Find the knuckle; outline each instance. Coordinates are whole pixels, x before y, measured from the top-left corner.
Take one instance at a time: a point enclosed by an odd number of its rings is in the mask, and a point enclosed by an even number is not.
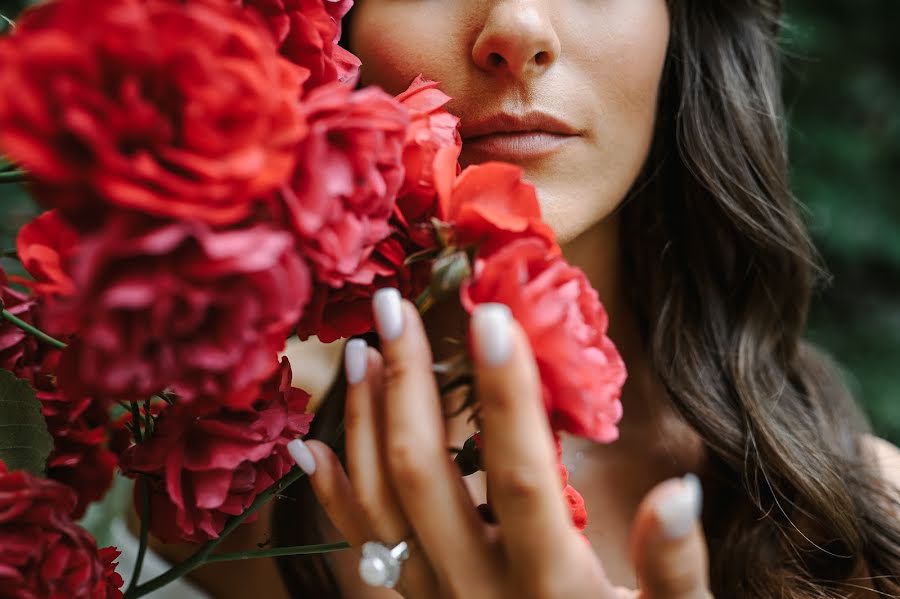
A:
[[[357,504],[361,515],[365,522],[371,525],[384,518],[384,511],[383,507],[378,506],[377,502],[373,496],[367,493],[356,493]]]
[[[429,475],[428,461],[426,453],[422,451],[422,445],[417,443],[411,438],[394,438],[388,444],[388,451],[387,460],[396,484],[415,489],[419,488],[428,483]]]
[[[499,494],[500,493],[509,500],[527,501],[539,497],[544,491],[541,478],[534,469],[515,465],[511,467],[498,468],[491,483]]]
[[[389,386],[395,385],[412,377],[422,369],[419,360],[409,359],[394,352],[385,363],[383,373],[385,384]]]

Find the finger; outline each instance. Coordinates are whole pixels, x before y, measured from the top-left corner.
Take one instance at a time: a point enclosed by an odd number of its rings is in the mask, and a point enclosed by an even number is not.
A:
[[[288,444],[288,450],[295,461],[307,474],[316,497],[334,526],[352,546],[357,547],[370,538],[371,532],[360,517],[361,512],[355,500],[352,487],[337,456],[326,444],[314,440],[306,441],[295,439]]]
[[[421,320],[415,307],[407,301],[403,301],[395,289],[382,289],[376,293],[373,304],[384,357],[383,445],[392,481],[398,493],[402,507],[445,587],[453,589],[469,580],[485,575],[494,565],[484,537],[483,525],[448,452],[440,399],[432,371],[431,353]]]
[[[479,402],[483,444],[482,449],[491,503],[501,527],[504,544],[509,559],[524,571],[538,571],[545,564],[558,561],[556,553],[568,547],[584,546],[571,521],[558,472],[555,447],[542,400],[539,375],[525,334],[513,319],[508,308],[501,304],[481,304],[474,310],[471,325],[475,363],[476,390]]]
[[[351,483],[335,453],[326,444],[313,440],[305,442],[297,439],[289,443],[288,448],[297,463],[309,476],[314,493],[334,526],[354,548],[358,555],[363,543],[378,539],[370,523],[364,516]],[[428,596],[437,584],[432,570],[423,555],[415,553],[412,547],[409,559],[401,566],[401,577],[396,588],[407,596]]]
[[[632,531],[631,550],[643,599],[706,599],[711,597],[708,587],[708,561],[706,545],[699,519],[702,501],[702,490],[698,479],[693,474],[680,479],[671,479],[655,487],[640,504]]]
[[[386,478],[386,470],[378,436],[381,425],[376,405],[381,403],[380,396],[382,392],[382,359],[375,350],[369,348],[363,339],[352,339],[345,346],[345,370],[348,384],[345,407],[345,421],[347,471],[358,502],[377,539],[392,546],[409,535],[412,531],[390,483]]]

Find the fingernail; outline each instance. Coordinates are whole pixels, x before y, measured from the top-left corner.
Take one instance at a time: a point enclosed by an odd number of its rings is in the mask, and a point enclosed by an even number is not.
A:
[[[385,340],[392,340],[398,337],[402,331],[402,322],[401,297],[398,290],[394,288],[382,288],[375,292],[373,299],[373,306],[377,328],[380,336]]]
[[[367,368],[368,346],[364,339],[356,338],[348,341],[345,346],[345,370],[346,378],[349,384],[354,385],[362,381],[365,377]]]
[[[685,537],[692,531],[700,515],[702,506],[702,489],[699,479],[693,474],[687,474],[682,479],[682,483],[667,494],[657,503],[656,510],[663,534],[670,539],[675,540]]]
[[[316,464],[314,456],[304,442],[300,439],[294,439],[288,443],[287,448],[290,454],[296,463],[306,474],[311,476],[316,470]]]
[[[510,331],[511,313],[507,305],[496,303],[486,303],[477,305],[473,312],[472,321],[472,328],[479,359],[491,365],[501,365],[508,359],[511,352],[511,336]]]

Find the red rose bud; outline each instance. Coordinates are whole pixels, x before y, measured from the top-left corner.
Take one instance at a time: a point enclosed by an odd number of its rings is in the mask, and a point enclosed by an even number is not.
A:
[[[59,208],[69,220],[86,229],[96,228],[112,205],[168,217],[201,219],[216,226],[236,223],[251,213],[253,200],[279,186],[294,166],[296,144],[306,130],[296,102],[305,71],[279,56],[276,47],[258,19],[225,0],[55,0],[26,10],[13,32],[0,40],[0,148],[29,171],[33,193],[46,206]]]
[[[606,335],[608,324],[606,312],[582,271],[570,265],[560,256],[549,252],[545,239],[517,239],[488,257],[476,259],[473,278],[461,287],[461,301],[469,314],[479,303],[496,302],[507,305],[528,336],[540,372],[545,406],[553,428],[604,443],[613,442],[618,436],[617,424],[622,414],[620,395],[626,376],[625,365],[613,343]]]
[[[463,281],[467,280],[471,275],[471,266],[469,258],[465,252],[458,251],[451,254],[439,257],[435,260],[432,267],[432,275],[430,287],[431,294],[434,300],[438,300],[451,293],[457,293]]]
[[[71,272],[78,293],[48,307],[47,324],[57,329],[79,331],[64,354],[59,374],[60,385],[69,397],[88,395],[140,400],[171,387],[181,398],[215,397],[221,404],[244,408],[257,397],[259,383],[273,373],[277,356],[310,295],[310,279],[306,265],[296,253],[291,234],[260,225],[244,229],[214,231],[200,222],[152,223],[117,217],[95,235],[86,237]]]
[[[146,475],[151,482],[151,532],[165,542],[185,541],[198,542],[218,537],[229,518],[241,514],[258,495],[286,475],[294,465],[286,446],[292,439],[307,434],[312,415],[305,412],[310,395],[292,387],[290,363],[284,357],[276,374],[266,382],[259,397],[250,408],[238,411],[215,407],[215,400],[191,404],[177,403],[161,413],[151,440],[131,446],[121,458],[122,470],[130,476]],[[140,507],[139,485],[135,485],[136,503]]]
[[[259,14],[267,25],[282,56],[306,69],[309,74],[303,85],[305,92],[328,83],[341,82],[353,87],[358,77],[360,60],[351,53],[338,45],[341,34],[341,20],[353,4],[352,0],[239,0],[239,4]]]
[[[114,560],[118,553],[113,547],[98,551],[92,536],[72,521],[71,512],[76,502],[73,492],[63,485],[53,481],[37,478],[23,471],[8,472],[4,464],[0,461],[0,595],[5,599],[64,598],[81,599],[121,599],[122,578],[115,572]]]
[[[380,242],[391,233],[389,222],[394,210],[396,195],[403,181],[402,151],[409,119],[404,109],[390,96],[375,87],[353,91],[339,83],[315,89],[303,102],[303,109],[310,128],[308,135],[297,148],[297,167],[290,184],[282,190],[281,205],[286,226],[295,232],[302,252],[312,263],[317,281],[338,288],[358,272]]]

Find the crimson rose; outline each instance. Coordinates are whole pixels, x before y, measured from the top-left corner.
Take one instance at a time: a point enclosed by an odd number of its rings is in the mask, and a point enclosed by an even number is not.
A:
[[[390,234],[388,220],[392,215],[397,193],[403,181],[402,153],[409,118],[405,110],[390,96],[375,87],[353,91],[340,83],[315,89],[302,103],[310,132],[297,149],[298,164],[290,185],[283,190],[281,201],[287,226],[296,232],[302,252],[313,264],[317,280],[333,287],[340,287],[368,258],[377,243]]]
[[[276,356],[310,296],[309,270],[294,250],[291,234],[262,225],[244,229],[216,231],[196,221],[165,223],[139,222],[119,214],[95,235],[85,237],[71,271],[77,294],[48,305],[48,324],[52,329],[79,330],[64,355],[59,374],[60,385],[69,397],[88,395],[141,400],[170,387],[186,400],[198,396],[215,398],[222,404],[241,407],[251,404],[258,392],[258,384],[272,373]]]
[[[507,305],[528,336],[540,371],[545,405],[553,428],[604,443],[613,442],[618,436],[617,424],[623,414],[619,396],[626,377],[625,365],[613,343],[606,335],[608,323],[606,312],[582,271],[570,265],[560,256],[549,254],[544,240],[527,238],[513,241],[486,258],[476,259],[473,277],[460,289],[462,304],[470,314],[475,305],[487,302],[499,302]]]
[[[29,170],[35,194],[43,204],[63,210],[67,219],[88,228],[95,227],[110,204],[162,216],[200,219],[216,225],[235,223],[250,213],[253,199],[274,189],[289,174],[294,162],[294,149],[305,129],[297,102],[304,71],[281,57],[261,22],[227,0],[55,0],[27,10],[11,34],[0,38],[0,145],[7,154]]]
[[[391,235],[377,243],[371,254],[353,274],[349,275],[342,286],[335,288],[323,285],[316,286],[311,300],[297,328],[299,339],[305,339],[314,334],[322,341],[327,342],[371,331],[375,327],[370,306],[371,299],[377,289],[387,287],[397,288],[404,298],[415,299],[429,284],[431,263],[427,260],[406,266],[405,261],[408,256],[435,245],[430,219],[436,215],[436,194],[433,164],[440,149],[459,147],[458,119],[442,107],[451,99],[436,88],[437,84],[418,76],[406,91],[395,98],[409,111],[411,119],[403,152],[405,179],[399,194],[393,216],[389,222]]]
[[[0,461],[0,599],[105,599],[120,598],[121,577],[114,570],[115,549],[109,548],[98,552],[95,542],[87,532],[72,521],[70,514],[77,500],[71,490],[56,482],[35,477],[23,471],[8,472],[5,465]]]
[[[309,77],[304,83],[304,90],[308,92],[321,85],[338,81],[351,85],[357,80],[360,64],[359,58],[338,45],[341,34],[341,20],[353,4],[352,0],[237,0],[244,6],[254,10],[263,17],[282,55],[293,62],[308,69]]]
[[[46,350],[31,382],[35,389],[48,430],[53,439],[54,447],[47,460],[47,477],[65,484],[76,492],[77,504],[73,511],[73,518],[81,518],[89,504],[102,498],[111,485],[118,458],[109,448],[113,431],[108,402],[86,396],[70,398],[64,395],[57,389],[56,374],[61,353],[57,350]]]
[[[122,471],[131,476],[146,475],[152,483],[150,530],[166,543],[181,540],[197,542],[218,537],[228,519],[243,512],[259,494],[286,475],[294,464],[286,448],[288,442],[307,433],[313,415],[304,413],[310,396],[303,391],[291,387],[291,370],[287,359],[283,357],[280,369],[262,388],[262,393],[250,409],[238,411],[211,407],[214,402],[177,403],[161,413],[151,440],[131,446],[122,456]]]
[[[398,209],[391,221],[392,234],[377,244],[371,255],[342,287],[336,289],[323,285],[316,286],[297,328],[297,336],[304,341],[314,334],[324,343],[365,333],[374,329],[374,320],[371,305],[372,298],[376,290],[385,287],[397,288],[403,297],[414,300],[429,284],[431,263],[424,261],[411,265],[406,265],[404,260],[411,254],[424,248],[416,243],[410,227]]]

